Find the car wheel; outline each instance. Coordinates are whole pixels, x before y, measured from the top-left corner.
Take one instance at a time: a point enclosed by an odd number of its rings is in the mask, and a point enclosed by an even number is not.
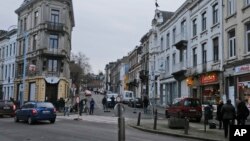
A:
[[[55,119],[51,119],[50,122],[50,123],[54,124],[52,123],[55,123]]]
[[[28,120],[28,124],[31,124],[29,125],[33,124],[33,121],[31,117],[29,117]]]
[[[19,120],[17,116],[15,116],[14,119],[15,122],[19,122]]]

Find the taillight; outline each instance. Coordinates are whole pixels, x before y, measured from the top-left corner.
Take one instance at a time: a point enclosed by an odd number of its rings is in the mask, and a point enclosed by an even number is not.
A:
[[[12,105],[14,106],[12,107],[14,112],[16,109],[16,105]]]
[[[55,107],[53,111],[54,111],[55,114],[56,112],[56,108]]]
[[[36,109],[32,109],[32,115],[36,115],[38,113]]]

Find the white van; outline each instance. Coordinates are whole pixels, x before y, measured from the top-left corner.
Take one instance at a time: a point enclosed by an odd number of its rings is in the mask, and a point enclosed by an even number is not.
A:
[[[130,98],[131,99],[134,99],[135,97],[133,91],[123,91],[122,95],[122,99],[123,103],[127,103],[125,104],[129,103]]]

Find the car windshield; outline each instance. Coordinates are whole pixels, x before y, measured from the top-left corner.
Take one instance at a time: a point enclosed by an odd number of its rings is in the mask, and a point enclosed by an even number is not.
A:
[[[39,108],[43,107],[48,108],[54,108],[53,104],[49,103],[37,103],[37,107]]]
[[[13,102],[12,101],[2,100],[0,102],[2,104],[12,104]]]
[[[200,104],[199,100],[198,100],[189,99],[185,100],[184,104],[185,106],[194,107],[200,106]]]

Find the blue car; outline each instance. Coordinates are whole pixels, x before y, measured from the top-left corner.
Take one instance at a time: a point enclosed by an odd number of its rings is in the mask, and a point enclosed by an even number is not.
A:
[[[56,110],[52,103],[48,102],[27,102],[19,109],[17,109],[15,115],[14,120],[15,122],[19,122],[19,120],[27,121],[29,123],[27,124],[32,124],[37,121],[48,120],[51,122],[49,123],[54,123],[56,119]]]

